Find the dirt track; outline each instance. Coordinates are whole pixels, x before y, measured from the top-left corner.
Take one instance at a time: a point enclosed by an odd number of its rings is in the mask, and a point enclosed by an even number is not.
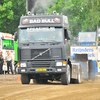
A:
[[[33,84],[31,80],[31,83],[28,85],[22,85],[21,82],[18,82],[17,79],[18,76],[16,75],[12,76],[12,75],[7,76],[7,74],[4,78],[4,75],[0,75],[0,100],[100,100],[100,80],[98,79],[94,81],[88,81],[82,80],[82,84],[69,84],[68,86],[66,85],[61,85],[61,83],[60,82],[56,83],[58,82],[50,82],[47,84]]]

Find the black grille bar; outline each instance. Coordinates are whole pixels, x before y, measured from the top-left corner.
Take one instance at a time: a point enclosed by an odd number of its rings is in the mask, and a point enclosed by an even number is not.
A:
[[[44,61],[43,62],[37,61],[38,62],[35,61],[31,63],[32,65],[32,67],[49,67],[54,66],[54,62],[50,62],[46,61],[48,62]]]

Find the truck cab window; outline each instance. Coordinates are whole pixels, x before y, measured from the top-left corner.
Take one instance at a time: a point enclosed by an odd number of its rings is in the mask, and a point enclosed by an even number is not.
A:
[[[51,28],[45,27],[46,28],[40,27],[35,27],[37,28],[32,28],[20,29],[19,34],[19,41],[20,43],[31,42],[55,42],[53,41],[58,42],[62,42],[63,40],[63,33],[62,28],[55,28],[49,27]]]

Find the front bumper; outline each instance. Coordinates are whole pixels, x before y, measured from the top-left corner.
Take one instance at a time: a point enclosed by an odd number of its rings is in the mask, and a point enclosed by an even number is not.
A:
[[[26,67],[25,68],[23,64],[23,67],[19,66],[18,69],[18,73],[20,74],[24,74],[24,73],[28,74],[32,74],[35,73],[33,74],[42,73],[62,73],[66,72],[66,68],[67,70],[66,65],[67,64],[63,63],[64,62],[68,63],[66,61],[62,60],[58,60],[54,61],[35,61],[25,62],[26,63]],[[63,64],[59,63],[57,62],[63,62],[61,63]],[[23,63],[23,62],[19,62],[22,63]]]
[[[19,67],[18,70],[18,74],[35,74],[46,73],[44,74],[49,73],[47,74],[51,73],[55,74],[56,73],[62,73],[66,72],[67,68],[65,67],[61,67],[63,66],[59,67],[61,66],[54,68],[49,67],[49,68],[44,67],[42,68],[32,68],[24,67],[26,68]]]

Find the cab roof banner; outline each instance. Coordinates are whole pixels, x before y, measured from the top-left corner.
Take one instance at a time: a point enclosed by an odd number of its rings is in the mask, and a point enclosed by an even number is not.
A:
[[[61,21],[61,19],[59,18],[41,18],[37,17],[39,18],[26,18],[22,19],[22,24],[30,24],[34,23],[34,24],[47,23],[60,23]]]

